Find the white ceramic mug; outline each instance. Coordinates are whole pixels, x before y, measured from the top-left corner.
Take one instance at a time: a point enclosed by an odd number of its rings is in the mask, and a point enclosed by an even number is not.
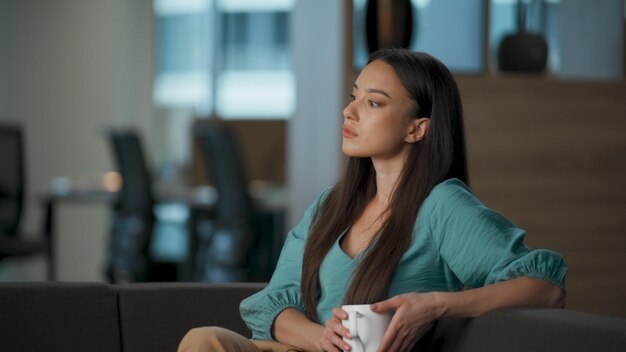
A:
[[[375,352],[380,344],[385,333],[390,323],[392,316],[392,312],[382,313],[373,312],[370,308],[370,304],[364,305],[345,305],[341,308],[348,313],[348,319],[341,322],[348,329],[352,339],[343,338],[352,347],[351,352]]]

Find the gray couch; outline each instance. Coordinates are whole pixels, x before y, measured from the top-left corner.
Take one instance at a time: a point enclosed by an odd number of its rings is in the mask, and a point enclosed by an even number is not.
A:
[[[83,283],[0,283],[0,351],[174,351],[185,332],[196,326],[217,325],[250,335],[239,317],[238,306],[242,299],[262,288],[264,284],[231,284],[165,283],[114,285]],[[445,319],[439,322],[422,341],[423,350],[457,352],[488,351],[626,351],[626,320],[568,310],[508,309],[491,312],[475,319]]]

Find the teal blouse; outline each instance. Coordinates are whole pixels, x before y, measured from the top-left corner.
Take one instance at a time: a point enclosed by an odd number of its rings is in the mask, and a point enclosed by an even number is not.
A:
[[[567,268],[560,254],[547,250],[531,250],[523,242],[526,233],[498,213],[484,206],[459,179],[451,179],[436,185],[422,205],[413,230],[413,242],[401,259],[390,286],[388,297],[409,292],[457,291],[466,287],[475,288],[522,276],[546,280],[564,289],[564,281]],[[303,252],[314,213],[327,194],[327,189],[306,211],[303,218],[289,233],[283,248],[275,271],[268,285],[261,291],[243,300],[240,306],[241,316],[253,334],[253,339],[272,340],[271,328],[277,315],[285,309],[294,308],[304,312],[300,289],[301,268]],[[319,276],[321,292],[317,307],[317,314],[321,324],[332,317],[332,308],[340,306],[349,284],[349,279],[362,258],[363,253],[353,258],[347,255],[339,245],[340,237],[327,254],[320,267]]]

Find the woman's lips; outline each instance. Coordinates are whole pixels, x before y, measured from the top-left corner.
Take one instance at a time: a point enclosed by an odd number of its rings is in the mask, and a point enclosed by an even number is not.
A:
[[[347,126],[344,125],[342,129],[342,133],[343,137],[349,138],[356,137],[357,135],[352,129]]]

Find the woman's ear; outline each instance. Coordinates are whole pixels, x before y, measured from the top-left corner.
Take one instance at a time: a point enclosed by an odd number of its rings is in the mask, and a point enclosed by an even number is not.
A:
[[[427,136],[430,122],[430,118],[426,117],[422,117],[424,118],[419,118],[412,120],[409,126],[409,131],[405,139],[405,142],[410,143],[415,143],[422,140]]]

